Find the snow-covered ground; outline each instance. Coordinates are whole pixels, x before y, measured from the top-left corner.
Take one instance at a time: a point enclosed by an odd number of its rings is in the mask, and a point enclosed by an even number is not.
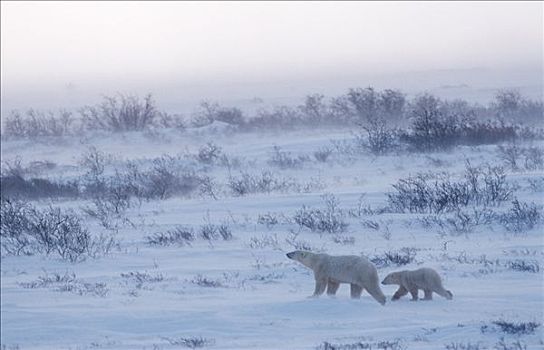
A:
[[[230,132],[218,124],[211,128],[181,132],[131,133],[32,141],[2,141],[2,160],[7,161],[20,157],[23,165],[46,160],[57,165],[35,176],[67,180],[83,175],[80,158],[92,146],[109,156],[106,173],[132,159],[145,163],[164,154],[213,179],[216,199],[206,193],[133,203],[118,223],[119,247],[106,256],[71,264],[54,255],[3,256],[1,267],[1,349],[169,349],[199,346],[220,349],[544,349],[543,296],[544,241],[541,225],[523,233],[512,233],[496,222],[477,224],[462,233],[421,223],[429,214],[382,212],[376,209],[387,205],[387,195],[399,179],[421,172],[448,172],[461,179],[467,158],[472,165],[501,163],[495,145],[475,147],[461,146],[452,151],[431,154],[403,153],[377,157],[352,149],[350,130],[310,131],[242,134]],[[360,300],[349,299],[349,286],[341,285],[336,297],[307,298],[314,290],[312,271],[286,258],[285,254],[302,246],[333,255],[351,254],[382,258],[386,252],[409,252],[412,261],[405,265],[383,264],[377,269],[382,280],[389,272],[425,266],[435,268],[454,297],[451,301],[435,295],[434,300],[413,302],[407,297],[391,303],[396,286],[381,286],[389,301],[382,307],[365,292]],[[338,202],[340,215],[348,225],[343,233],[318,233],[299,226],[292,217],[302,208],[325,208],[323,194],[332,194]],[[182,226],[198,233],[205,224],[224,225],[232,232],[232,240],[206,240],[200,237],[189,243],[164,246],[148,245],[147,236]],[[236,196],[227,187],[229,177],[264,172],[298,185],[272,191]],[[507,171],[507,182],[516,186],[515,195],[521,201],[542,204],[542,170]],[[223,160],[207,165],[193,159],[200,147],[212,140],[235,165],[227,166]],[[284,169],[269,162],[277,145],[293,159],[300,159],[300,163]],[[511,334],[501,329],[499,320],[519,324],[533,322],[539,325],[535,330]],[[56,199],[52,205],[79,211],[90,202]],[[96,219],[85,216],[85,225],[95,234],[105,230]],[[326,162],[317,161],[312,153],[327,146],[333,151]],[[502,213],[512,206],[509,200],[491,209]],[[534,271],[520,271],[514,267],[524,260]],[[45,207],[49,200],[33,204]]]

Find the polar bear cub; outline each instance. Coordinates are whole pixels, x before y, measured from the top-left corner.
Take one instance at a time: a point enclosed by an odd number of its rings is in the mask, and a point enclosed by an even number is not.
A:
[[[392,273],[386,276],[382,283],[384,285],[396,284],[400,286],[393,296],[392,301],[397,300],[410,292],[413,301],[418,300],[418,290],[421,289],[424,291],[424,300],[432,300],[432,293],[434,292],[450,300],[453,298],[453,294],[448,290],[444,289],[440,276],[436,271],[430,268],[422,268],[411,271],[406,270]]]
[[[372,263],[365,258],[358,256],[333,256],[325,254],[318,254],[306,251],[294,251],[286,254],[288,258],[299,262],[305,266],[313,270],[316,283],[314,293],[311,297],[317,297],[324,293],[327,286],[327,294],[333,296],[339,288],[340,283],[349,283],[351,286],[351,298],[359,298],[365,288],[371,296],[382,305],[385,305],[386,298],[381,289],[379,284],[379,280],[376,268]]]

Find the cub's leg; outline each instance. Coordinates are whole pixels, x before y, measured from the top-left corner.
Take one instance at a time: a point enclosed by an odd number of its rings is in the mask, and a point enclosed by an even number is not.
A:
[[[408,294],[408,290],[402,286],[399,287],[399,288],[394,294],[392,298],[393,301],[400,299],[403,296],[407,294]]]
[[[327,295],[332,296],[334,296],[336,293],[340,285],[340,283],[336,281],[330,279],[328,280],[327,289]]]
[[[410,287],[409,291],[412,297],[412,301],[417,301],[418,299],[418,288],[416,287]]]
[[[314,292],[312,296],[310,297],[316,298],[323,294],[326,288],[327,284],[327,280],[326,278],[322,278],[318,279],[316,277],[316,282]]]
[[[432,295],[433,291],[429,289],[425,289],[424,292],[424,300],[432,300]]]
[[[351,298],[355,299],[359,299],[361,296],[362,292],[364,288],[360,286],[355,284],[352,284],[350,285],[351,289]]]

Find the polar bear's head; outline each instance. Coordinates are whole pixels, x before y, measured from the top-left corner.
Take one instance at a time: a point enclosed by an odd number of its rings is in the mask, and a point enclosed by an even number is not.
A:
[[[401,273],[399,272],[395,272],[388,274],[381,283],[384,285],[399,284],[401,283]]]
[[[306,251],[301,251],[297,250],[286,254],[286,256],[290,259],[297,261],[303,264],[304,265],[309,267],[311,263],[311,258],[312,258],[314,254],[310,252]]]

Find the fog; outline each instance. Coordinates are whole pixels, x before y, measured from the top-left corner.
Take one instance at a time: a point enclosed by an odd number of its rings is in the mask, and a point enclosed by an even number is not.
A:
[[[140,94],[151,92],[162,107],[171,112],[189,110],[204,98],[244,106],[259,97],[270,103],[296,103],[306,94],[316,92],[333,95],[355,86],[369,86],[398,88],[410,93],[426,90],[448,98],[459,97],[474,101],[488,101],[497,88],[512,87],[532,98],[541,98],[543,70],[543,6],[541,2],[452,3],[408,2],[399,3],[355,2],[204,2],[1,2],[1,54],[2,114],[13,109],[75,107],[96,102],[101,95],[118,92]]]

